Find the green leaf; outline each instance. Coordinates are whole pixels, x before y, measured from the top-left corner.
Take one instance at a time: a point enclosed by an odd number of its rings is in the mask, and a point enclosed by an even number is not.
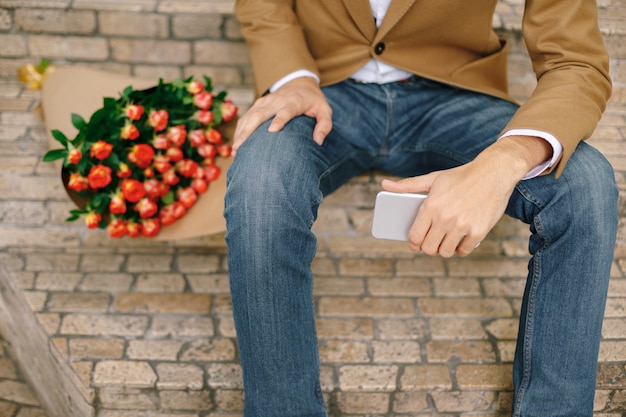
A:
[[[168,205],[174,202],[175,200],[175,196],[173,191],[169,191],[166,195],[161,198],[161,200],[164,204]]]
[[[78,210],[70,210],[70,217],[69,217],[64,221],[69,222],[70,222],[78,220],[83,213],[84,215],[84,211]]]
[[[64,147],[67,147],[68,139],[61,131],[54,129],[56,130],[52,130],[51,133],[54,139],[61,143]]]
[[[75,127],[79,130],[83,130],[86,126],[87,125],[84,119],[80,115],[73,113],[72,113],[71,117],[73,126]]]
[[[64,149],[54,149],[56,150],[51,150],[46,153],[43,157],[43,161],[46,162],[51,162],[60,159],[65,158],[68,152]]]

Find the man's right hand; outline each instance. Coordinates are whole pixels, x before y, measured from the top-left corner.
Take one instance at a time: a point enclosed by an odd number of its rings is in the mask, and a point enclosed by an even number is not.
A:
[[[301,77],[288,82],[277,90],[258,99],[252,106],[238,121],[234,135],[233,152],[237,150],[259,126],[271,118],[274,118],[268,129],[269,132],[278,132],[292,119],[301,115],[312,117],[317,120],[313,133],[313,141],[321,145],[332,128],[332,111],[316,80],[310,77]]]

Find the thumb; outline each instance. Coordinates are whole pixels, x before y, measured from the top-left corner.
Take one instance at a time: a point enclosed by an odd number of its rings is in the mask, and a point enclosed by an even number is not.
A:
[[[401,193],[428,193],[434,180],[434,173],[430,174],[407,178],[401,180],[395,181],[387,179],[384,179],[381,184],[383,188],[387,191]]]

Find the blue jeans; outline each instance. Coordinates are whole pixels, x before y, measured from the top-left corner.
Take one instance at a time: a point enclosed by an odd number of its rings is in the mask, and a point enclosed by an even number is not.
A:
[[[333,110],[333,129],[321,147],[311,139],[314,120],[304,116],[292,120],[281,132],[269,134],[265,123],[240,148],[229,172],[224,214],[227,221],[228,261],[233,308],[244,381],[246,417],[326,416],[319,380],[319,362],[313,300],[313,278],[310,267],[316,251],[316,237],[311,231],[321,200],[356,175],[375,168],[404,178],[465,164],[496,139],[517,106],[492,97],[447,86],[429,80],[414,78],[409,81],[379,85],[346,81],[323,89]],[[568,163],[561,177],[547,175],[519,182],[510,200],[506,213],[531,225],[529,273],[523,303],[514,369],[514,415],[527,417],[592,416],[598,351],[617,224],[617,190],[611,165],[592,147],[582,142]]]

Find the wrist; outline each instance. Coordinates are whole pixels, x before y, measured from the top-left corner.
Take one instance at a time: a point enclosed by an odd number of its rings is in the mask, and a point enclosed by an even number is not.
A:
[[[516,182],[524,178],[529,171],[537,166],[550,159],[553,152],[552,146],[545,140],[539,137],[529,136],[508,136],[493,144],[482,152],[477,159],[487,158],[491,160],[488,163],[492,166],[496,166],[500,167],[500,172],[506,172],[510,174],[512,181]]]

